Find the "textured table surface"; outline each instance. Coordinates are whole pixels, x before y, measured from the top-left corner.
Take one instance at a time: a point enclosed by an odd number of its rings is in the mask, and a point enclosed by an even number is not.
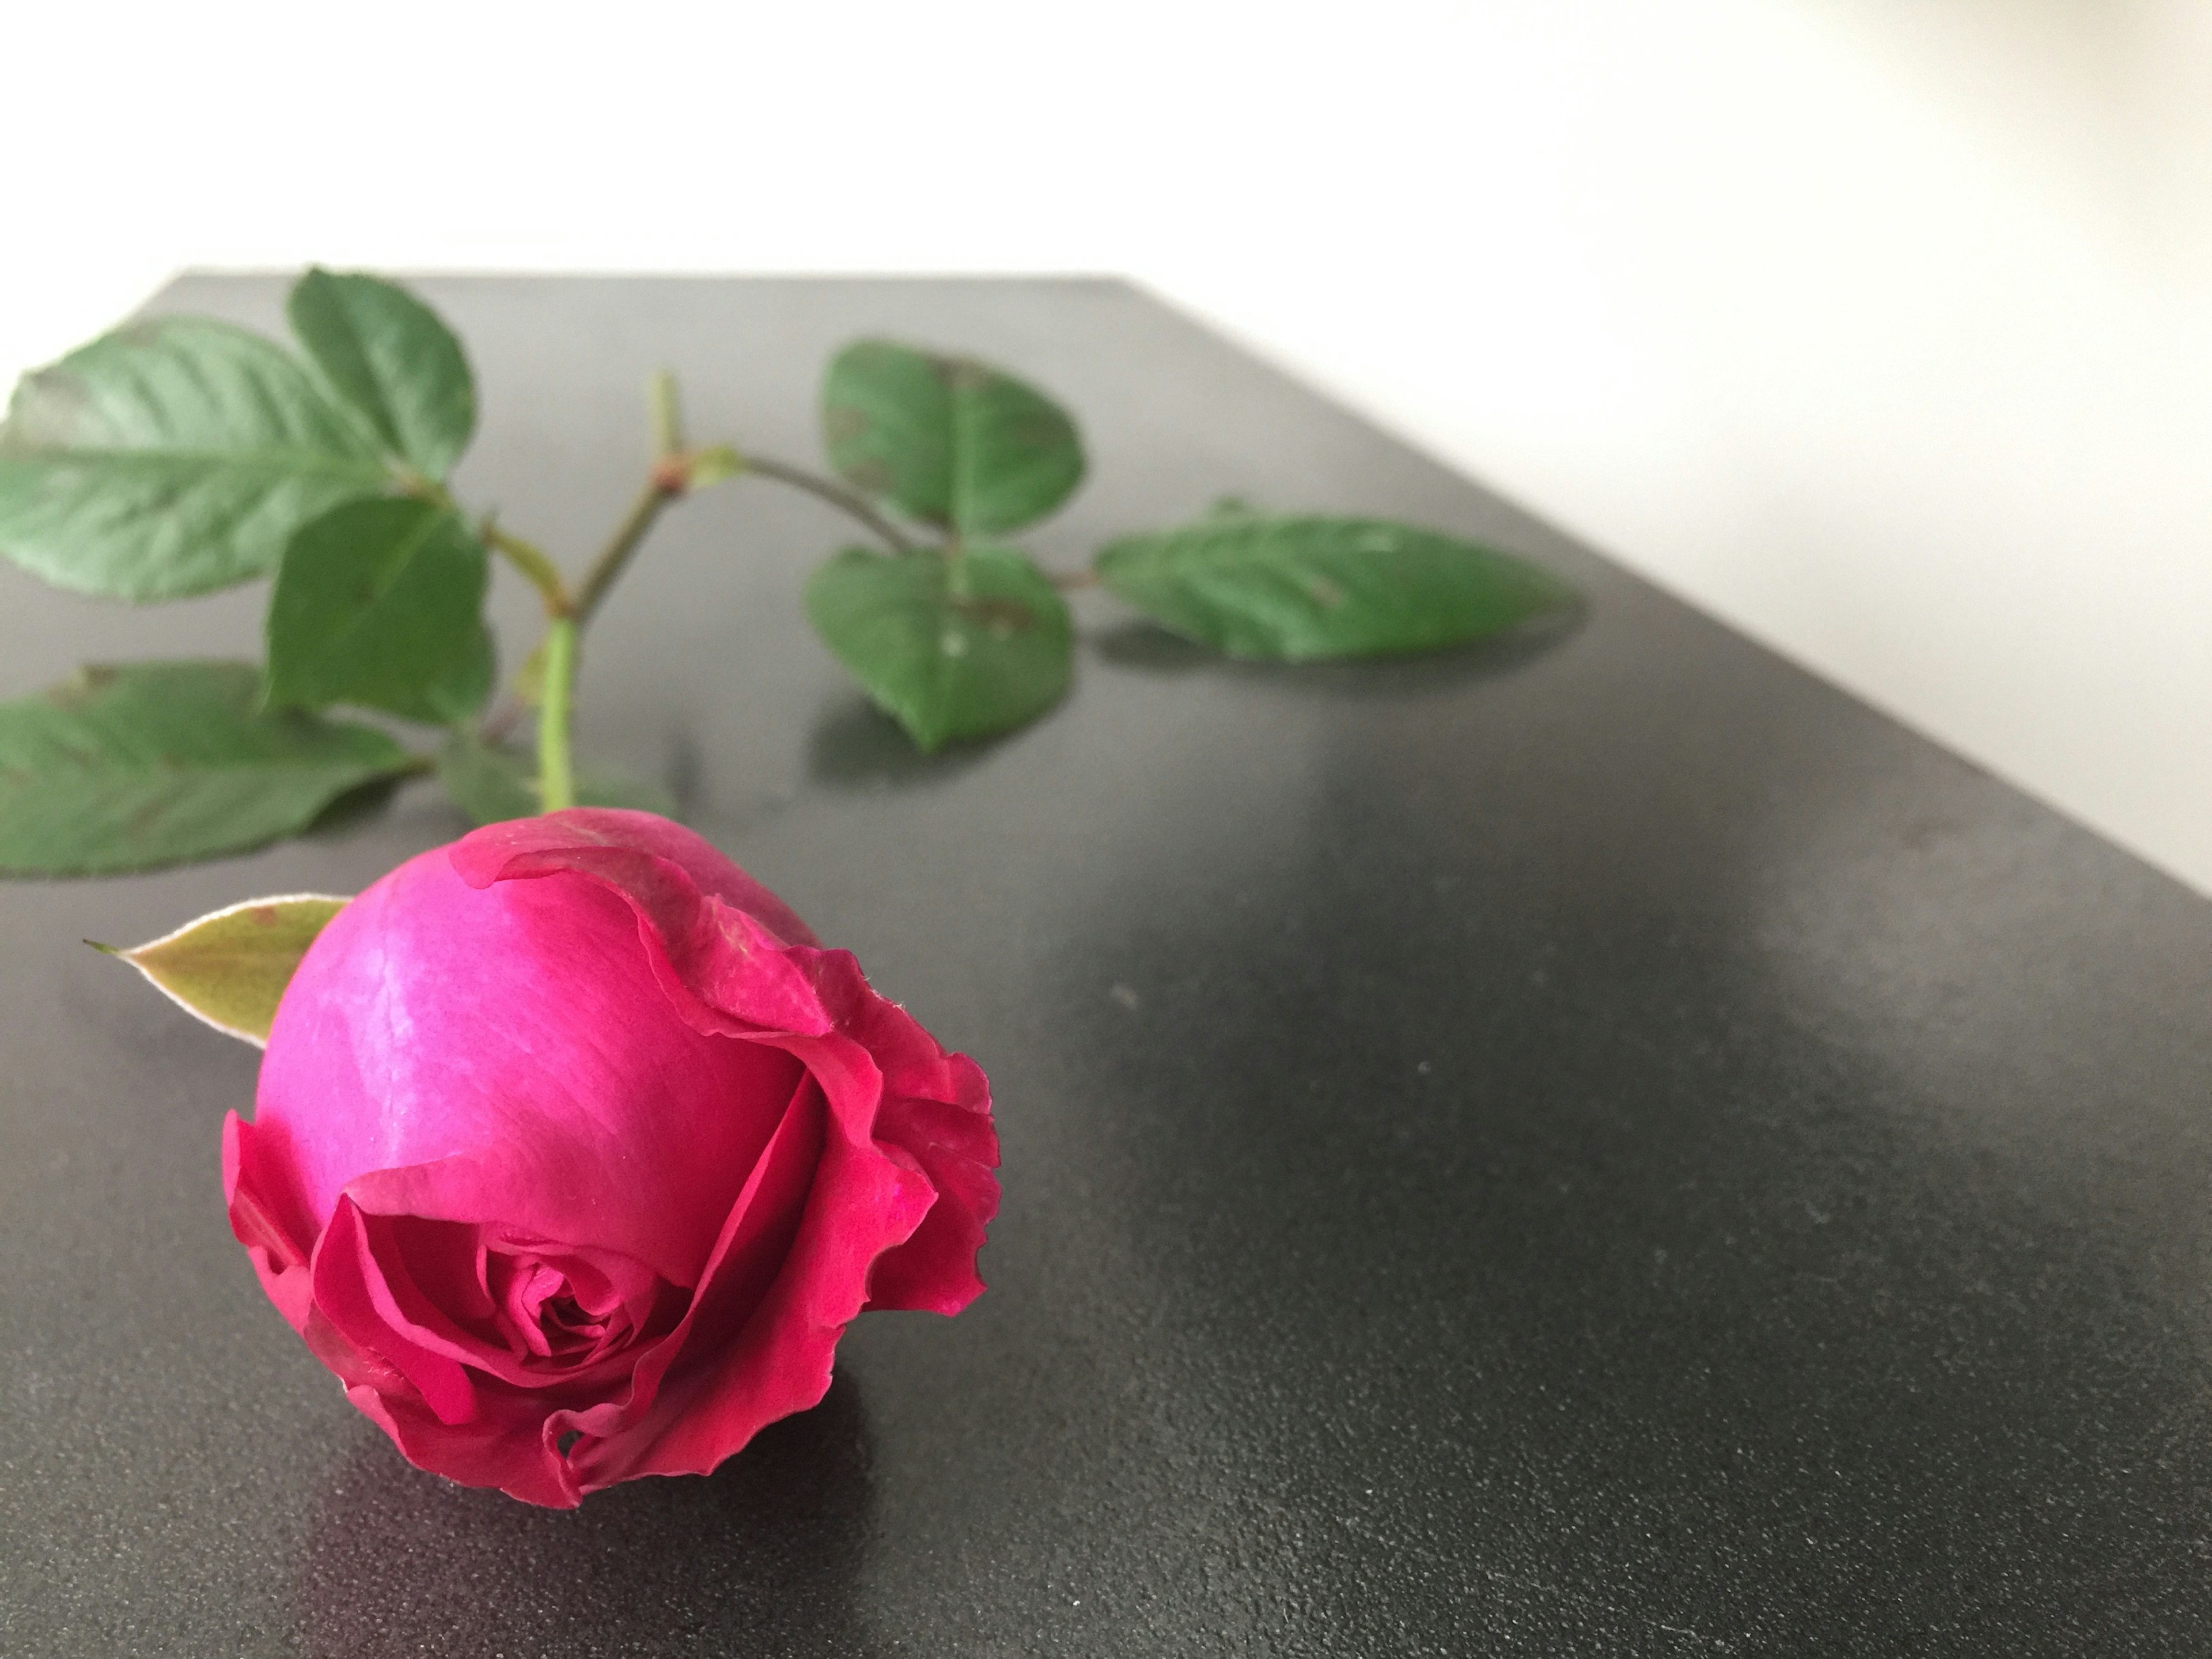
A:
[[[348,890],[465,826],[424,787],[364,830],[233,862],[124,881],[0,887],[0,1650],[19,1656],[1164,1655],[2180,1653],[2211,1647],[2212,905],[1255,364],[1157,304],[1112,283],[436,280],[422,285],[471,343],[487,414],[460,484],[576,563],[624,506],[647,456],[642,383],[663,362],[684,374],[698,433],[811,461],[818,366],[848,336],[884,332],[998,358],[1064,397],[1085,425],[1092,481],[1034,545],[1052,563],[1236,493],[1273,507],[1374,511],[1494,539],[1581,584],[1589,614],[1559,636],[1399,666],[1273,672],[1206,659],[1083,594],[1077,688],[1055,718],[1003,744],[921,763],[843,681],[801,622],[802,574],[848,537],[814,502],[740,482],[674,514],[603,617],[586,675],[583,749],[669,782],[688,814],[994,1078],[1006,1161],[983,1299],[961,1319],[870,1315],[848,1335],[831,1395],[706,1479],[638,1483],[555,1515],[409,1469],[267,1307],[221,1211],[216,1131],[255,1065],[76,941],[149,937],[216,904],[270,890]],[[85,657],[253,653],[260,592],[143,613],[64,599],[0,568],[0,694],[33,690]],[[189,278],[157,303],[276,327],[281,283]],[[500,611],[509,653],[527,647],[526,599]]]

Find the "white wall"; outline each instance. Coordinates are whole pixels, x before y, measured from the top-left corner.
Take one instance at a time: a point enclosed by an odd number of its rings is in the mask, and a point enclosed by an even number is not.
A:
[[[634,8],[396,3],[343,8],[81,4],[10,13],[0,85],[10,159],[0,201],[0,374],[45,359],[106,325],[179,265],[331,263],[415,268],[1127,270],[1663,581],[2212,892],[2212,4],[2188,0],[1505,0],[1459,5],[891,4]]]

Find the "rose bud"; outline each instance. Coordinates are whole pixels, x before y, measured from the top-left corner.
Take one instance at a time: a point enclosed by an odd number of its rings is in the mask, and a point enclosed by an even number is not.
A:
[[[997,1148],[985,1075],[870,988],[850,953],[826,949],[783,903],[695,834],[649,813],[576,809],[488,828],[406,862],[345,906],[307,950],[275,1012],[252,1123],[229,1116],[222,1146],[229,1217],[270,1298],[364,1413],[420,1468],[552,1507],[633,1476],[708,1472],[769,1423],[821,1400],[844,1326],[869,1307],[957,1312],[981,1291],[974,1261],[998,1200]]]

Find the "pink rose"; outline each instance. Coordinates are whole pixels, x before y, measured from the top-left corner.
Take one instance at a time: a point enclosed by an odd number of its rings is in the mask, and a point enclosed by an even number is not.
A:
[[[974,1261],[998,1201],[997,1148],[985,1075],[870,988],[850,954],[825,949],[781,902],[696,836],[649,813],[576,809],[483,830],[399,866],[342,910],[305,956],[275,1018],[251,1124],[230,1115],[222,1148],[230,1219],[270,1298],[368,1415],[421,1468],[551,1507],[635,1475],[707,1472],[768,1424],[821,1399],[844,1326],[867,1307],[957,1312],[981,1291]]]

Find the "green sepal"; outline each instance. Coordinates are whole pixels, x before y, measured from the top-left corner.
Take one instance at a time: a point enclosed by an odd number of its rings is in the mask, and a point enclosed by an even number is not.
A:
[[[245,901],[199,918],[161,938],[126,951],[96,945],[134,966],[155,987],[192,1015],[227,1035],[265,1048],[279,1002],[309,946],[349,899],[320,895],[291,895]]]

